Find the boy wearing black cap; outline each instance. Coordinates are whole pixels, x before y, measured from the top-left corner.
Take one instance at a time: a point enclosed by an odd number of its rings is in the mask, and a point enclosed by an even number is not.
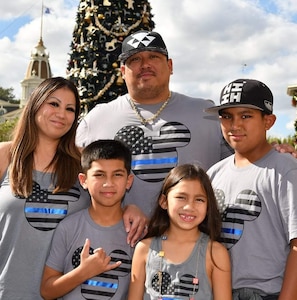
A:
[[[273,149],[266,139],[266,131],[272,127],[276,119],[273,113],[273,96],[269,88],[260,81],[248,79],[239,79],[230,83],[223,88],[220,99],[220,105],[209,108],[206,112],[219,114],[223,137],[235,151],[235,154],[216,164],[208,170],[208,174],[211,179],[222,214],[222,241],[230,251],[232,265],[233,299],[296,299],[297,291],[297,186],[296,182],[297,174],[297,161],[290,154],[281,154]]]

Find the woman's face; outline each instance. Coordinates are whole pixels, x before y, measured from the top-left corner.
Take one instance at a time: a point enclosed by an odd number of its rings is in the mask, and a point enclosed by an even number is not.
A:
[[[65,87],[57,90],[51,94],[41,106],[37,113],[35,117],[35,121],[39,130],[39,135],[47,138],[56,140],[59,139],[67,133],[70,129],[75,119],[76,103],[75,96],[72,91]]]

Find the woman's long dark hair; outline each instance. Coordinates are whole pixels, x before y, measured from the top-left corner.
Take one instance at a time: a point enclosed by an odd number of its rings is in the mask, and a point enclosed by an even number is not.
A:
[[[10,182],[13,193],[22,197],[28,197],[32,192],[33,181],[32,177],[33,165],[33,153],[37,145],[38,139],[38,127],[35,120],[35,116],[42,105],[52,93],[61,88],[67,88],[75,95],[75,118],[70,129],[65,135],[61,137],[55,155],[47,168],[53,167],[55,183],[56,187],[54,192],[65,191],[69,190],[77,180],[77,176],[80,170],[80,153],[78,149],[75,145],[75,136],[78,123],[78,119],[80,112],[80,102],[77,89],[71,81],[61,77],[54,77],[45,80],[33,91],[24,109],[14,132],[11,149],[11,163],[9,169]]]

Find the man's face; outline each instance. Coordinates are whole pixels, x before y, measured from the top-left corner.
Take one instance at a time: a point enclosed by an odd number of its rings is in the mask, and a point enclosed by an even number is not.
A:
[[[166,56],[158,52],[150,51],[143,51],[133,55],[126,60],[125,65],[121,65],[121,70],[126,82],[128,90],[132,97],[136,94],[135,98],[140,93],[145,96],[146,93],[150,94],[154,91],[159,90],[168,90],[169,81],[170,75],[172,72],[172,60],[167,58]]]

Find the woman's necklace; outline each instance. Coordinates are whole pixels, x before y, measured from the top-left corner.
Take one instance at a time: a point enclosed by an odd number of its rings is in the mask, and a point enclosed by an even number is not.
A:
[[[194,296],[196,292],[197,294],[199,284],[198,273],[198,268],[200,253],[201,242],[199,241],[198,240],[197,257],[196,268],[195,273],[195,277],[192,278],[192,282],[193,286],[192,295],[189,295],[189,300],[194,300]],[[160,262],[158,274],[158,291],[159,293],[158,300],[163,300],[162,295],[162,288],[163,274],[162,276],[163,268],[163,262],[165,254],[166,253],[162,250],[160,250],[158,254],[158,255],[161,259],[160,258]],[[162,235],[161,237],[161,241],[166,241],[168,237],[166,236],[168,235]]]
[[[131,106],[131,107],[136,114],[137,116],[140,120],[142,124],[142,125],[146,126],[149,123],[153,122],[161,113],[164,109],[168,103],[171,97],[171,92],[170,90],[168,98],[166,100],[156,113],[151,117],[147,119],[143,118],[143,117],[140,113],[139,109],[138,108],[135,104],[133,100],[130,98],[128,99]]]

